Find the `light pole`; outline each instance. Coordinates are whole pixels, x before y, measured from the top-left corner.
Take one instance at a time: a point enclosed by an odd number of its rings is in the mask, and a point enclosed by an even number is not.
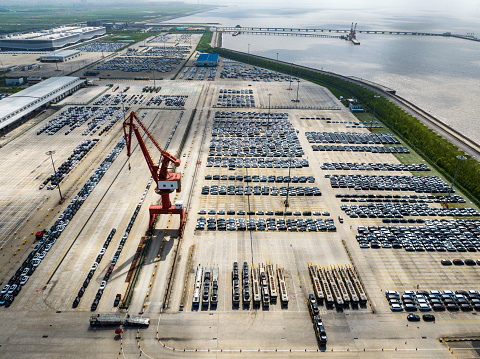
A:
[[[372,131],[373,123],[373,121],[375,113],[376,106],[377,100],[380,96],[378,95],[374,95],[375,99],[374,109],[372,115],[370,127],[370,131]]]
[[[448,196],[446,205],[447,203],[447,206],[449,201],[450,203],[450,199],[453,188],[455,181],[456,177],[458,173],[461,162],[462,161],[468,159],[464,156],[460,155],[455,157],[459,160],[457,168],[451,185]]]
[[[291,70],[290,75],[290,79],[289,83],[290,82],[288,90],[292,90],[292,81],[293,67],[293,63],[291,63]]]
[[[300,82],[297,78],[297,87],[296,100],[294,100],[292,101],[298,103],[299,101],[299,97],[298,99],[299,95],[299,86]]]
[[[54,164],[53,158],[53,154],[55,154],[55,151],[48,151],[44,154],[51,157],[52,166],[53,166],[54,172],[55,178],[56,176],[56,170]],[[64,202],[63,201],[63,199],[60,187],[60,182],[57,178],[58,182],[58,184],[57,185],[59,190],[60,198],[60,203]]]
[[[270,92],[268,95],[269,102],[268,100],[269,105],[268,110],[268,118],[267,123],[270,124],[270,108],[271,110],[270,103],[270,99],[272,94]]]
[[[289,208],[289,201],[288,203],[289,193],[289,185],[291,181],[291,163],[292,155],[290,152],[289,161],[289,175],[288,173],[289,181],[287,183],[287,194],[286,199],[284,203],[285,207],[285,212],[288,206]]]
[[[277,51],[276,56],[277,54],[276,63],[276,76],[278,76],[278,57],[279,53]]]

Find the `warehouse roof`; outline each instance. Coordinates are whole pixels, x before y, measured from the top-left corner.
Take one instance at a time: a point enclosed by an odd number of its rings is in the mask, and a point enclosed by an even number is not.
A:
[[[20,112],[31,106],[36,102],[39,102],[63,87],[72,84],[80,79],[77,77],[68,77],[53,77],[10,96],[7,97],[0,101],[0,128],[15,120],[16,116],[12,115],[10,119],[6,119],[7,116]]]
[[[218,61],[219,55],[217,54],[200,54],[197,60],[198,62],[205,61]]]
[[[42,57],[53,57],[51,56],[60,57],[66,57],[75,55],[79,53],[81,51],[77,50],[56,50],[58,51],[51,52],[41,56]]]

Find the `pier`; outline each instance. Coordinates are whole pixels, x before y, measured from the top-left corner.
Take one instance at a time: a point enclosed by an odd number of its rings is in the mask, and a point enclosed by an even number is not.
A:
[[[234,27],[217,27],[216,30],[220,32],[242,34],[268,35],[285,36],[325,37],[328,38],[339,38],[344,39],[351,33],[352,29],[337,29],[315,28],[302,28],[280,27],[245,27],[238,26]],[[480,41],[477,37],[453,34],[449,32],[439,33],[415,31],[380,30],[356,30],[357,34],[393,35],[427,36],[446,37],[452,37],[474,41]],[[332,35],[334,34],[343,34],[341,35]]]

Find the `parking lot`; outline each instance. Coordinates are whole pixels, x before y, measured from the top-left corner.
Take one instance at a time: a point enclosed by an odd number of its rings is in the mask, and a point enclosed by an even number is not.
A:
[[[320,303],[318,307],[328,338],[325,355],[367,357],[389,348],[385,356],[450,357],[449,351],[437,338],[477,333],[476,306],[469,302],[473,310],[435,311],[435,324],[422,321],[409,327],[405,311],[392,312],[384,291],[398,291],[400,298],[404,291],[479,290],[480,265],[468,265],[464,259],[478,259],[477,228],[477,210],[457,191],[450,202],[455,219],[440,205],[450,185],[422,160],[401,164],[403,153],[381,152],[377,148],[408,147],[390,134],[372,134],[323,87],[301,81],[299,87],[300,106],[291,101],[296,95],[287,82],[218,78],[214,81],[157,80],[159,91],[145,92],[145,86],[153,86],[153,81],[102,81],[102,88],[82,89],[80,95],[89,105],[68,105],[3,148],[11,154],[0,164],[2,189],[1,222],[5,239],[1,262],[2,288],[21,267],[20,278],[26,277],[22,263],[36,244],[31,233],[46,228],[50,236],[35,262],[41,261],[6,311],[6,324],[16,321],[9,313],[38,312],[56,325],[58,318],[73,318],[87,328],[90,313],[127,313],[115,305],[117,295],[125,292],[127,275],[141,239],[145,239],[149,205],[158,202],[158,195],[146,187],[151,176],[138,146],[129,160],[123,149],[122,111],[134,109],[158,142],[176,155],[194,107],[196,111],[181,153],[182,190],[177,197],[189,211],[183,239],[176,239],[177,217],[170,215],[161,216],[134,291],[128,313],[142,313],[156,323],[139,334],[125,331],[122,349],[126,355],[138,355],[138,344],[148,356],[171,356],[171,349],[208,352],[252,350],[259,356],[275,356],[275,350],[317,357],[318,344],[307,301],[314,289],[309,268],[312,263],[330,270],[344,266],[354,267],[368,297],[363,306],[330,307]],[[233,278],[234,262],[265,272],[283,270],[289,305],[273,300],[256,307],[236,304],[237,298],[245,287],[245,278]],[[217,277],[216,305],[197,308],[193,305],[197,268],[210,269],[211,279]],[[370,146],[377,151],[317,151],[312,148],[313,133],[352,143],[334,143],[338,146]],[[53,149],[56,168],[62,167],[64,204],[58,205],[58,191],[38,188],[52,173],[51,161],[44,153]],[[98,340],[109,354],[117,354],[120,344],[112,341],[110,331],[84,331],[82,340]],[[214,108],[226,88],[228,95],[254,95],[250,108],[234,102],[229,108]],[[44,332],[65,344],[57,328],[47,329],[35,322]],[[41,346],[41,353],[54,353],[56,349]],[[148,141],[154,160],[159,160],[152,144]],[[464,266],[454,263],[453,259],[463,259]],[[442,259],[452,260],[452,265],[443,264]]]

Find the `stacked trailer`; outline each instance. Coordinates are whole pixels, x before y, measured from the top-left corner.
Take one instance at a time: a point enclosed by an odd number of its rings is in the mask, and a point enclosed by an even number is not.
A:
[[[268,280],[268,285],[270,296],[270,300],[272,303],[276,303],[278,296],[278,292],[275,280],[273,265],[270,263],[266,265],[266,273]]]
[[[259,306],[261,301],[261,294],[259,278],[259,270],[254,265],[251,272],[252,274],[252,282],[253,302],[254,306]]]
[[[234,306],[238,306],[240,302],[240,290],[239,286],[238,267],[238,263],[234,262],[232,274],[232,303]]]
[[[277,274],[279,285],[280,293],[280,297],[282,305],[288,306],[288,301],[289,301],[287,289],[285,279],[284,272],[283,268],[279,267],[277,270]]]
[[[210,288],[211,272],[210,268],[205,268],[204,275],[204,284],[202,298],[202,307],[208,308],[209,304]]]
[[[309,272],[312,282],[315,296],[318,303],[319,304],[323,304],[325,297],[324,292],[321,285],[321,282],[318,276],[317,269],[311,262],[308,262],[308,266]]]
[[[366,303],[367,299],[366,293],[355,272],[351,266],[349,266],[346,270],[351,279],[351,280],[356,291],[362,304]]]
[[[338,268],[332,265],[332,273],[335,281],[340,291],[342,298],[344,302],[344,306],[348,307],[350,303],[350,297],[347,290],[346,286],[342,279],[340,272],[339,272]]]
[[[192,303],[192,307],[194,308],[198,308],[199,306],[201,294],[201,289],[203,273],[203,267],[199,264],[197,268],[196,273],[194,287]]]
[[[341,293],[332,275],[332,274],[328,268],[324,268],[325,270],[325,274],[327,278],[327,281],[330,286],[332,290],[333,296],[335,300],[335,304],[337,305],[337,308],[343,308],[344,304],[344,301]]]
[[[248,263],[244,262],[242,269],[242,273],[243,295],[243,304],[245,307],[249,307],[251,298],[250,291],[250,287],[249,272]]]
[[[359,302],[359,298],[353,285],[344,267],[342,265],[339,269],[341,275],[351,299],[352,306],[357,306]]]
[[[212,282],[212,289],[210,301],[210,305],[212,308],[216,308],[218,303],[218,267],[214,267],[213,269]]]
[[[317,266],[317,273],[318,277],[322,284],[323,289],[326,303],[328,305],[333,305],[335,301],[334,302],[334,297],[330,288],[325,271],[323,267],[318,268],[320,267]]]
[[[266,275],[264,271],[261,271],[260,276],[261,283],[262,301],[262,305],[265,307],[269,307],[270,301],[269,293],[268,288],[267,280]]]

